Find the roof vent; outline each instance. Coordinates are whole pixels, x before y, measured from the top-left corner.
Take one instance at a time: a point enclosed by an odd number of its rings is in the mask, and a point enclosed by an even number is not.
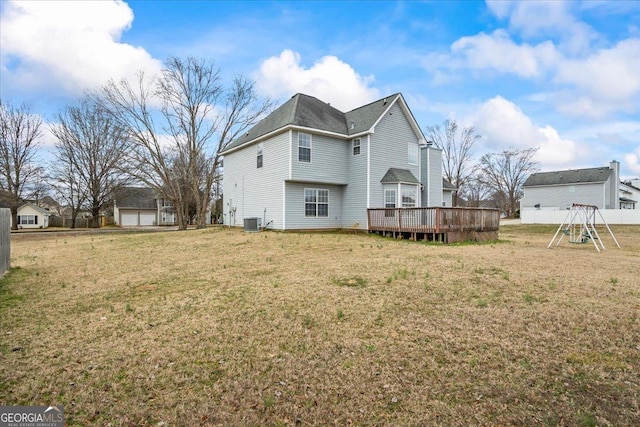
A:
[[[350,129],[353,129],[351,130],[355,129],[355,124],[352,120],[350,123]]]
[[[387,104],[387,100],[388,99],[384,98],[383,103],[383,105],[386,105]]]

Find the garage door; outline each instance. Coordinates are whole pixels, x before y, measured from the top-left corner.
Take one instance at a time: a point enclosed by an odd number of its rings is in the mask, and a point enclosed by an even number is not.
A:
[[[156,224],[156,217],[155,213],[144,212],[140,212],[140,217],[139,215],[140,224],[138,225],[145,226],[151,226]]]
[[[136,211],[134,212],[121,212],[121,225],[124,226],[137,226],[138,224],[138,212]]]

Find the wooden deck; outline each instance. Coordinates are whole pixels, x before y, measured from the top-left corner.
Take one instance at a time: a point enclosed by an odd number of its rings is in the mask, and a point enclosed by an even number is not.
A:
[[[462,208],[428,207],[426,208],[396,208],[388,209],[384,208],[368,209],[368,230],[382,235],[419,240],[441,241],[446,243],[470,240],[482,241],[497,239],[500,215],[498,209],[476,208]]]

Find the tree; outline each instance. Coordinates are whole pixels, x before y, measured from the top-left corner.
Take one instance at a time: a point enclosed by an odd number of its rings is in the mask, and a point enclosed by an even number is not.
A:
[[[512,149],[506,149],[499,153],[489,153],[481,157],[479,166],[482,180],[485,184],[494,190],[501,204],[503,212],[509,217],[513,217],[517,210],[517,205],[518,201],[522,195],[522,187],[529,174],[537,170],[536,168],[537,162],[533,158],[538,149],[534,148],[519,150],[511,148]]]
[[[71,210],[71,223],[70,228],[75,229],[77,216],[82,208],[87,198],[87,187],[82,184],[82,180],[77,169],[69,159],[58,150],[55,154],[56,159],[50,166],[49,182],[55,192],[65,203]]]
[[[127,132],[105,109],[89,97],[84,97],[75,105],[67,106],[63,112],[58,114],[58,124],[51,126],[51,131],[57,139],[56,150],[56,160],[61,163],[58,172],[58,178],[69,178],[66,193],[72,203],[73,208],[79,208],[82,196],[85,196],[92,215],[92,228],[100,228],[100,212],[113,198],[115,191],[126,183],[127,178],[123,171],[124,163],[127,158],[130,144]]]
[[[464,191],[467,183],[474,170],[472,163],[472,148],[480,136],[475,133],[474,127],[464,127],[459,135],[458,132],[458,126],[455,120],[445,120],[442,125],[431,126],[427,128],[427,138],[434,142],[443,152],[443,170],[445,178],[457,188],[454,198],[454,207],[460,204],[461,195]]]
[[[470,176],[464,188],[464,191],[461,196],[466,200],[466,207],[481,207],[482,202],[492,197],[493,189],[487,185],[479,174],[476,173]]]
[[[30,198],[40,190],[40,184],[44,181],[40,178],[42,170],[36,163],[36,158],[39,147],[39,140],[41,136],[42,120],[39,116],[32,114],[29,107],[25,105],[17,107],[5,104],[0,101],[0,188],[4,193],[5,200],[10,206],[12,218],[12,228],[17,230],[18,226],[17,212],[18,208],[23,201]]]
[[[111,81],[104,87],[102,93],[105,106],[122,125],[127,128],[134,145],[132,157],[135,163],[136,178],[155,188],[174,203],[179,229],[186,229],[189,214],[189,204],[194,202],[198,228],[205,228],[211,197],[211,191],[220,169],[221,151],[270,109],[271,103],[267,100],[258,100],[253,82],[241,76],[235,77],[228,89],[221,82],[220,72],[213,63],[191,58],[186,59],[170,58],[160,76],[156,78],[148,78],[141,72],[134,87],[126,79],[118,83]],[[157,126],[156,121],[162,122],[162,126]]]

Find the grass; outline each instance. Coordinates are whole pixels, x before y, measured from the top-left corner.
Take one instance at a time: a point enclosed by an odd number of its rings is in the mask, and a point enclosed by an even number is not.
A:
[[[501,233],[501,241],[490,245],[432,245],[363,235],[266,233],[249,234],[219,228],[187,232],[92,235],[12,235],[12,270],[0,280],[0,405],[64,404],[67,426],[194,425],[640,425],[640,379],[638,263],[640,227],[612,227],[623,249],[609,245],[600,255],[590,245],[566,245],[546,250],[555,228],[507,226]]]

